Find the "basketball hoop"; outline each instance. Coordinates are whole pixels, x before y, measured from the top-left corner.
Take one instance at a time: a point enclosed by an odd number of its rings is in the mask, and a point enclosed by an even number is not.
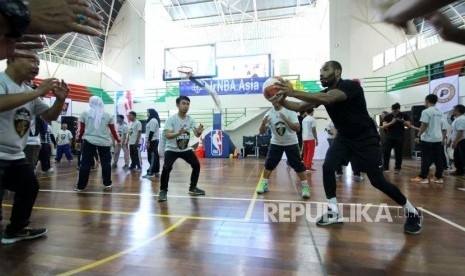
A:
[[[181,66],[177,68],[177,69],[179,73],[181,80],[185,81],[190,79],[192,75],[193,69],[191,67],[187,66]]]

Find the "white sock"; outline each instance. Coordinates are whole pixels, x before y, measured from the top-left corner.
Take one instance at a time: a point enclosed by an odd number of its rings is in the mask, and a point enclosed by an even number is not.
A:
[[[418,215],[418,211],[415,208],[409,201],[410,200],[407,200],[405,205],[402,207],[406,210],[411,213],[415,213],[413,214]]]
[[[302,188],[303,187],[308,187],[309,185],[308,186],[308,181],[306,180],[305,180],[301,181]]]
[[[268,184],[268,179],[262,178],[262,183],[266,185]]]
[[[328,199],[328,208],[334,212],[339,213],[337,202],[336,196],[332,198]]]

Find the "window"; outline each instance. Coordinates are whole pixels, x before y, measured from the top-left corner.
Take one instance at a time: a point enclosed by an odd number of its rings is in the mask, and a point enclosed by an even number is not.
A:
[[[384,65],[387,65],[395,61],[396,59],[396,52],[394,47],[385,51],[385,58]]]
[[[374,57],[373,58],[373,71],[377,70],[383,67],[384,65],[384,53],[380,53],[382,54],[379,54]]]
[[[406,55],[406,43],[404,43],[406,42],[402,43],[396,47],[396,59],[398,59]]]

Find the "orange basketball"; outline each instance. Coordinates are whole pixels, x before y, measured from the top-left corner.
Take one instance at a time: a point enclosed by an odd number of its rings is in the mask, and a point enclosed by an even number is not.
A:
[[[275,95],[281,90],[273,85],[275,85],[275,83],[279,83],[281,81],[276,77],[270,77],[264,82],[263,87],[263,94],[266,99],[271,102],[275,100],[280,96]]]

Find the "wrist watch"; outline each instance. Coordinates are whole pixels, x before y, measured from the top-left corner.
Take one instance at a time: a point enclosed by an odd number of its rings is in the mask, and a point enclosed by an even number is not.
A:
[[[0,2],[0,14],[5,18],[8,23],[10,28],[9,33],[4,36],[12,38],[17,38],[21,36],[26,30],[29,25],[30,21],[30,14],[27,6],[20,0],[4,0]]]

